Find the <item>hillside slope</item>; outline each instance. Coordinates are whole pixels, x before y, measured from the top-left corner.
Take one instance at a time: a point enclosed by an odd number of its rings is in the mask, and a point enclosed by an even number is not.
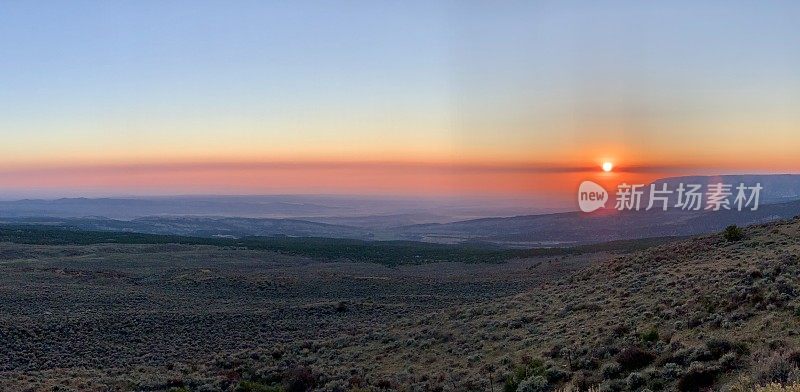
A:
[[[418,239],[434,240],[438,238],[459,239],[463,240],[470,239],[499,243],[513,243],[534,246],[539,243],[553,242],[570,244],[600,242],[648,237],[696,235],[717,231],[731,224],[746,225],[791,218],[800,214],[800,200],[785,203],[762,205],[755,211],[685,211],[677,210],[625,211],[621,212],[611,209],[602,210],[589,214],[577,212],[497,218],[488,218],[441,224],[431,224],[407,226],[397,229],[398,234],[408,239]]]
[[[37,245],[0,243],[0,308],[0,335],[7,344],[0,351],[0,389],[90,391],[122,390],[185,391],[559,391],[564,390],[639,391],[751,391],[757,384],[800,382],[800,219],[745,228],[743,240],[730,242],[719,233],[661,245],[624,254],[555,255],[497,264],[440,263],[391,267],[370,263],[333,263],[257,250],[199,245],[154,244]]]
[[[721,388],[742,383],[737,376],[743,376],[747,383],[786,382],[797,376],[799,332],[798,326],[800,282],[800,220],[747,228],[745,240],[729,243],[718,234],[661,246],[603,263],[559,282],[508,300],[483,306],[471,311],[492,314],[495,323],[514,325],[514,321],[524,320],[536,330],[508,330],[512,340],[520,339],[522,348],[531,350],[530,355],[541,357],[582,388],[599,384],[610,390],[638,390],[645,386],[652,390],[697,390],[707,387]],[[480,321],[454,322],[451,328],[465,330],[481,328]],[[497,355],[504,351],[503,344],[495,348]]]
[[[744,391],[772,382],[789,383],[800,380],[800,327],[798,323],[800,312],[800,219],[746,228],[743,241],[728,242],[720,233],[664,245],[607,260],[555,282],[544,283],[521,294],[489,299],[435,313],[426,313],[395,319],[377,331],[326,336],[288,346],[281,360],[250,361],[246,353],[236,358],[242,368],[255,369],[257,383],[295,382],[298,363],[320,391],[338,385],[376,390],[515,391],[598,390],[605,391],[692,391],[711,390]],[[220,371],[211,366],[206,372]]]
[[[512,374],[513,367],[524,370],[509,383],[513,386],[519,381],[541,386],[523,391],[547,390],[557,385],[570,384],[582,390],[599,385],[602,390],[694,390],[750,388],[755,384],[797,381],[800,358],[799,344],[800,286],[800,220],[787,221],[746,228],[744,241],[728,242],[720,235],[712,235],[660,246],[614,259],[524,294],[453,311],[430,323],[445,331],[462,331],[455,340],[465,340],[460,346],[464,351],[462,366],[469,366],[469,354],[491,359],[487,365],[506,370],[504,375]],[[409,337],[423,333],[427,325],[410,333]],[[480,354],[471,351],[470,347],[481,347]]]

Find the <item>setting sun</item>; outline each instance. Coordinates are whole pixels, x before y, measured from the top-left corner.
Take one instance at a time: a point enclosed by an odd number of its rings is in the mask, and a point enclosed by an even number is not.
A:
[[[605,172],[611,172],[613,168],[613,163],[607,161],[602,164],[602,170]]]

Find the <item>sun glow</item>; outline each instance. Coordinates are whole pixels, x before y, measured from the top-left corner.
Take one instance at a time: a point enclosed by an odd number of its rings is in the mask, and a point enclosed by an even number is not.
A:
[[[613,168],[613,163],[608,161],[607,161],[602,164],[602,170],[605,172],[611,172]]]

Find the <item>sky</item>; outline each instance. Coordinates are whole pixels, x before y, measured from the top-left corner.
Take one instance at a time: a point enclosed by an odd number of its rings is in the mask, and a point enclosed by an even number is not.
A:
[[[660,2],[622,1],[334,1],[13,1],[0,1],[0,188],[7,198],[149,194],[241,194],[314,193],[554,197],[572,191],[581,180],[601,176],[600,163],[611,160],[620,179],[637,182],[677,174],[800,173],[800,3],[789,1],[682,1]]]

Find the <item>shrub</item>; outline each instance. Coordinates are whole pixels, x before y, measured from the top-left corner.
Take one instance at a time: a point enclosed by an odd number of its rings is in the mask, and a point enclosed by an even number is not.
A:
[[[521,385],[523,381],[538,376],[545,378],[545,371],[544,362],[539,359],[535,359],[525,355],[522,359],[523,365],[520,365],[515,368],[513,373],[507,376],[505,382],[503,390],[506,392],[516,392]]]
[[[626,382],[629,390],[636,390],[641,386],[645,384],[645,380],[640,373],[634,372],[627,377]]]
[[[723,235],[726,240],[730,242],[741,241],[744,237],[744,233],[742,229],[735,225],[731,225],[726,227],[724,231]]]
[[[658,341],[659,337],[659,333],[657,329],[653,328],[640,334],[641,340],[644,342],[654,342]]]
[[[645,392],[660,391],[665,390],[665,384],[664,380],[658,379],[651,379],[648,384],[648,387],[641,390],[640,392]]]
[[[626,384],[621,380],[606,380],[600,384],[599,389],[600,392],[616,392],[625,390]]]
[[[674,352],[668,360],[669,361],[684,366],[688,366],[693,362],[704,362],[716,359],[709,348],[705,346],[695,346],[693,347],[688,347],[680,349]]]
[[[719,358],[718,362],[720,366],[724,369],[732,369],[738,366],[738,361],[734,353],[726,353]]]
[[[615,327],[612,332],[613,336],[618,338],[621,337],[625,336],[629,331],[630,330],[628,326],[623,324],[622,324]]]
[[[661,372],[661,377],[668,380],[673,380],[679,378],[683,373],[683,369],[677,364],[672,362],[668,362],[662,367]]]
[[[545,370],[545,376],[548,382],[554,384],[564,381],[568,380],[571,375],[569,372],[556,368],[552,367]]]
[[[651,353],[634,346],[635,347],[630,347],[623,350],[616,355],[616,361],[626,370],[636,370],[644,367],[650,364],[656,357]]]
[[[546,350],[545,356],[547,356],[554,359],[559,357],[564,346],[557,344],[553,346],[547,351]]]
[[[252,381],[241,381],[236,387],[235,391],[238,392],[283,392],[284,390],[283,388],[279,387],[266,386],[266,385],[256,382]]]
[[[605,379],[613,379],[619,376],[622,371],[622,368],[620,364],[616,362],[605,363],[601,368],[601,373]]]
[[[601,383],[601,379],[595,375],[589,372],[583,371],[577,371],[573,376],[571,380],[562,392],[578,392],[582,391],[593,392],[597,392],[596,386]]]
[[[721,359],[724,355],[729,354],[734,357],[748,355],[750,351],[746,344],[742,342],[733,342],[726,339],[716,338],[712,338],[705,343],[705,346],[712,358],[695,358],[704,360],[715,359]]]
[[[800,351],[793,351],[787,355],[787,360],[796,366],[800,367]]]
[[[725,339],[711,339],[706,341],[705,345],[713,357],[716,359],[720,358],[723,354],[727,353],[733,349],[733,344],[729,341]]]
[[[714,384],[719,368],[712,366],[708,366],[699,362],[693,362],[687,371],[679,380],[677,386],[680,391],[693,392],[704,390],[710,387]]]
[[[305,392],[313,389],[316,385],[316,379],[310,369],[303,367],[297,367],[287,373],[284,380],[286,384],[286,392]]]
[[[599,361],[594,357],[581,357],[576,359],[575,359],[570,362],[570,366],[571,370],[575,371],[580,370],[593,370],[599,368]]]
[[[773,353],[772,355],[759,361],[756,370],[756,378],[760,384],[775,383],[779,383],[783,384],[789,382],[798,381],[800,377],[797,366],[791,360],[780,353]]]
[[[503,392],[516,392],[517,389],[519,385],[519,381],[518,381],[511,375],[510,375],[506,377],[503,388]]]
[[[549,390],[549,385],[546,379],[542,376],[537,375],[528,378],[519,383],[516,392],[545,392]]]

